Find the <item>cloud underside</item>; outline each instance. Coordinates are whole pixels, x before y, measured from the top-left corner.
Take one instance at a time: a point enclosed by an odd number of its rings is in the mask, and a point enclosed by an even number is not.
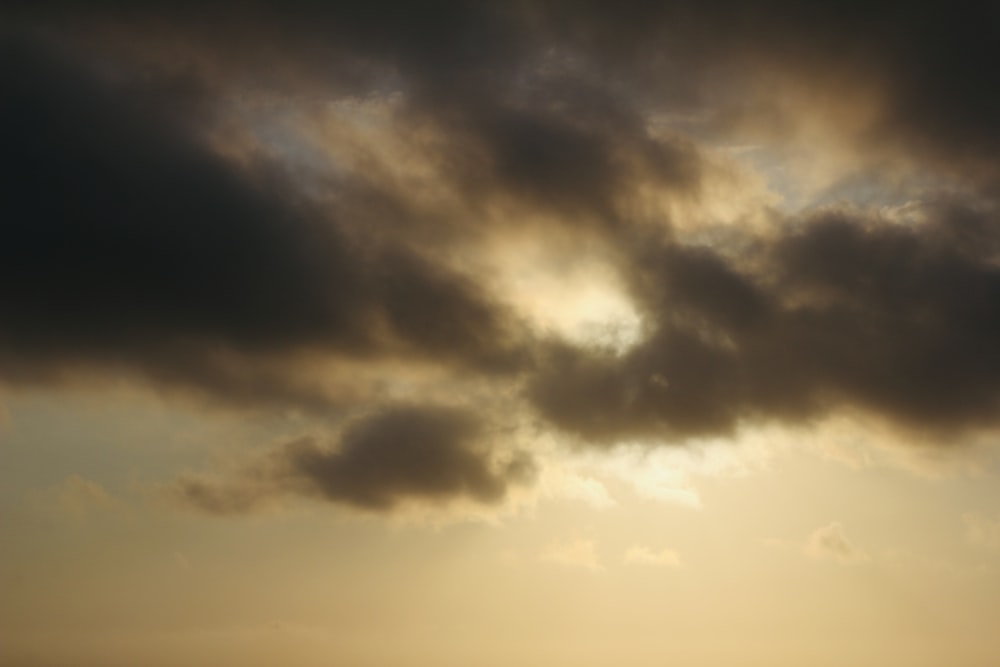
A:
[[[893,10],[858,4],[691,7],[689,3],[385,3],[290,3],[279,10],[266,3],[145,4],[14,2],[0,41],[0,374],[6,384],[50,386],[81,378],[126,376],[242,409],[300,409],[321,416],[335,409],[390,416],[342,431],[338,445],[303,439],[280,449],[263,478],[226,491],[191,477],[182,491],[193,503],[220,512],[293,491],[365,508],[388,508],[412,498],[499,502],[509,479],[463,430],[422,421],[420,406],[403,418],[378,391],[335,391],[317,368],[366,368],[388,386],[398,374],[484,389],[450,396],[483,423],[522,412],[584,444],[603,446],[627,440],[667,442],[730,434],[753,421],[804,423],[846,408],[953,442],[968,431],[995,427],[1000,387],[1000,238],[997,226],[1000,91],[992,63],[1000,60],[996,9],[975,4]],[[584,257],[598,258],[614,275],[641,322],[641,337],[625,351],[558,336],[533,320],[496,274],[496,247],[524,241],[546,251],[545,274],[564,277]],[[797,175],[766,164],[806,149],[837,155],[811,205],[795,210],[775,204],[772,189],[793,187]],[[404,438],[403,421],[419,424],[415,441]],[[762,159],[739,162],[737,147]],[[719,220],[722,202],[739,208]]]

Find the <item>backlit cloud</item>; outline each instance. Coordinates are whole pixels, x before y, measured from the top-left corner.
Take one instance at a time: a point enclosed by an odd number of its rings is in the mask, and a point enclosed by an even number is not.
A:
[[[223,477],[187,474],[177,479],[168,489],[171,496],[184,504],[214,514],[234,514],[250,512],[286,497],[304,497],[328,501],[367,511],[387,511],[409,502],[443,506],[457,499],[493,506],[504,499],[510,487],[529,483],[535,470],[531,458],[524,453],[510,452],[500,458],[488,450],[484,442],[485,426],[472,414],[457,409],[434,407],[394,406],[348,424],[332,445],[308,437],[288,442]]]
[[[984,3],[898,8],[866,3],[646,3],[540,2],[328,3],[84,3],[48,0],[4,6],[0,53],[0,372],[6,387],[56,387],[122,378],[236,410],[297,411],[335,423],[345,439],[332,446],[310,439],[289,443],[271,458],[271,469],[225,482],[190,477],[179,488],[192,503],[221,512],[243,511],[278,495],[301,493],[370,509],[458,495],[487,505],[502,498],[520,467],[500,468],[456,422],[426,422],[420,410],[359,423],[399,398],[463,404],[475,422],[531,427],[580,446],[687,444],[776,423],[801,428],[850,412],[944,448],[997,428],[1000,379],[999,93],[996,9]],[[415,421],[417,455],[405,463],[401,421]]]

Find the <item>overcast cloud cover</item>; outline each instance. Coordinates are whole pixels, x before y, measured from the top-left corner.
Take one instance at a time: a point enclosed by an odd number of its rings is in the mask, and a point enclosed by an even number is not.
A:
[[[330,422],[331,436],[305,436],[227,478],[182,477],[173,490],[198,508],[221,513],[248,511],[274,495],[303,495],[382,512],[407,501],[500,503],[512,487],[530,482],[532,452],[493,433],[499,423],[526,421],[584,447],[609,447],[626,440],[668,447],[766,422],[805,424],[848,410],[949,445],[997,424],[1000,390],[1000,80],[1000,9],[988,2],[911,3],[437,2],[42,2],[7,2],[0,22],[0,378],[7,387],[52,387],[128,377],[175,397],[241,410],[300,410]],[[576,339],[539,322],[509,278],[521,247],[544,250],[538,271],[558,280],[589,260],[609,269],[641,324],[630,345]]]

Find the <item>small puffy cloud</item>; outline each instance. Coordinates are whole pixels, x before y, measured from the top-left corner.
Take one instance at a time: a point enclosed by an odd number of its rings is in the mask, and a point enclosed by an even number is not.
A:
[[[666,548],[656,551],[648,547],[639,545],[636,545],[629,548],[625,553],[623,562],[627,564],[677,568],[681,566],[681,559],[677,552],[671,549]]]
[[[817,529],[808,538],[804,547],[805,554],[813,558],[823,560],[833,560],[845,565],[865,562],[870,560],[868,554],[849,539],[842,525],[836,521]]]
[[[979,514],[970,512],[963,515],[963,522],[967,539],[971,544],[993,550],[1000,550],[1000,518],[992,518]]]
[[[350,422],[332,445],[310,436],[284,443],[229,476],[181,475],[169,488],[169,493],[183,504],[214,514],[237,514],[250,512],[289,497],[316,498],[366,511],[386,512],[408,503],[442,505],[462,499],[480,505],[497,505],[506,498],[509,488],[529,480],[534,474],[534,461],[522,452],[492,452],[486,425],[470,411],[438,406],[393,406]]]
[[[590,540],[579,539],[570,541],[553,541],[542,552],[539,558],[543,561],[567,567],[582,568],[594,572],[602,572],[604,568],[600,561],[595,541]]]

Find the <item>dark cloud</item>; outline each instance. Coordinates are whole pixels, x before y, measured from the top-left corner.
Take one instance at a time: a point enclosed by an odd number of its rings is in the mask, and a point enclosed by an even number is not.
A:
[[[348,424],[332,447],[309,437],[289,442],[227,480],[184,475],[170,489],[175,498],[204,511],[221,514],[246,512],[282,496],[313,497],[367,511],[388,511],[408,502],[441,505],[463,499],[487,506],[503,501],[511,487],[528,481],[533,473],[533,461],[523,453],[506,454],[489,450],[491,436],[485,424],[472,413],[454,408],[395,406]]]
[[[841,408],[865,409],[903,425],[942,433],[995,424],[998,370],[996,187],[1000,126],[998,14],[994,3],[843,3],[519,2],[496,4],[444,0],[437,2],[12,3],[5,11],[18,37],[0,43],[0,165],[0,368],[9,382],[52,380],[78,367],[130,372],[239,402],[274,401],[323,409],[324,392],[292,371],[292,362],[315,355],[425,363],[480,376],[529,377],[524,394],[542,417],[589,440],[608,443],[625,438],[682,438],[730,432],[748,420],[804,421]],[[835,208],[785,219],[775,212],[772,236],[736,229],[723,240],[698,245],[645,197],[697,200],[709,196],[708,145],[796,138],[787,114],[811,114],[868,169],[888,155],[936,178],[919,194],[927,221],[890,222],[874,212]],[[618,268],[644,319],[648,337],[623,354],[530,337],[487,290],[492,276],[457,270],[486,227],[517,227],[546,244],[558,233],[585,253],[593,241],[619,260]],[[386,124],[409,149],[427,148],[423,168],[442,201],[396,179],[387,158],[332,163],[305,176],[284,161],[297,147],[271,154],[251,139],[238,158],[224,156],[214,133],[232,125],[258,140],[260,119],[226,96],[234,90],[253,100],[271,89],[285,99],[400,98]],[[353,439],[377,453],[388,438],[348,434],[336,456],[307,443],[285,453],[300,480],[335,479],[339,494],[369,466]],[[466,494],[488,501],[486,475]],[[849,132],[836,123],[862,108]],[[363,505],[360,494],[337,499]],[[456,442],[442,431],[434,442]]]
[[[995,64],[1000,58],[1000,11],[993,2],[974,0],[959,2],[793,2],[786,0],[747,3],[730,0],[708,3],[637,0],[616,3],[558,0],[487,3],[452,0],[414,3],[386,0],[365,3],[305,0],[285,2],[144,2],[50,0],[4,3],[11,23],[42,26],[68,33],[93,30],[99,24],[117,24],[144,30],[172,30],[180,44],[207,49],[215,59],[241,59],[259,71],[268,71],[267,59],[287,51],[298,55],[299,67],[318,72],[336,70],[343,61],[380,61],[392,66],[408,91],[439,104],[482,103],[481,95],[498,98],[522,83],[525,74],[541,66],[570,61],[593,77],[598,72],[617,91],[662,104],[738,103],[757,84],[775,75],[792,75],[820,94],[835,80],[877,83],[887,105],[869,139],[890,133],[912,147],[944,152],[956,159],[968,151],[991,162],[997,146],[999,94]]]
[[[959,221],[952,210],[942,210],[930,222],[901,224],[833,210],[787,225],[786,230],[756,251],[756,263],[742,255],[743,268],[717,250],[675,244],[638,254],[633,278],[654,331],[647,340],[620,356],[610,351],[560,346],[549,351],[547,367],[529,386],[528,394],[541,415],[586,439],[611,443],[628,438],[673,440],[730,433],[742,423],[772,419],[800,422],[846,406],[868,411],[907,426],[946,437],[968,428],[996,426],[1000,395],[1000,283],[993,218]],[[978,248],[967,242],[970,236],[980,241]]]
[[[438,129],[445,139],[438,146],[442,175],[471,205],[512,204],[518,213],[562,222],[575,229],[617,227],[638,222],[630,204],[642,186],[681,196],[698,194],[703,164],[696,147],[678,137],[653,136],[641,111],[627,97],[618,95],[585,73],[554,66],[551,71],[537,63],[513,80],[487,91],[469,90],[465,99],[443,103],[438,99],[416,103],[408,111]]]
[[[780,116],[781,99],[758,99],[756,86],[770,92],[776,79],[786,76],[817,100],[817,111],[822,111],[820,100],[844,105],[844,96],[875,94],[882,108],[862,136],[861,150],[883,147],[886,143],[911,155],[933,156],[963,168],[985,168],[995,177],[995,155],[1000,133],[1000,90],[995,62],[1000,60],[1000,11],[995,3],[976,0],[955,3],[847,2],[798,3],[781,0],[753,3],[723,1],[710,3],[636,1],[620,3],[544,2],[547,33],[592,62],[592,67],[609,68],[646,88],[638,93],[659,104],[690,109],[737,109],[753,100],[761,104],[756,113],[775,113],[780,123],[794,120]]]
[[[208,121],[191,110],[209,108],[189,86],[179,98],[173,81],[108,81],[25,40],[7,39],[1,44],[0,81],[6,93],[0,108],[0,366],[9,380],[54,378],[70,367],[93,365],[135,369],[156,380],[171,380],[234,395],[265,397],[269,383],[276,398],[295,400],[302,393],[275,371],[274,357],[307,350],[370,356],[428,357],[486,369],[508,368],[516,357],[511,322],[472,282],[392,241],[369,243],[295,188],[277,164],[236,165],[215,153],[204,136]],[[251,369],[256,359],[264,370]]]

